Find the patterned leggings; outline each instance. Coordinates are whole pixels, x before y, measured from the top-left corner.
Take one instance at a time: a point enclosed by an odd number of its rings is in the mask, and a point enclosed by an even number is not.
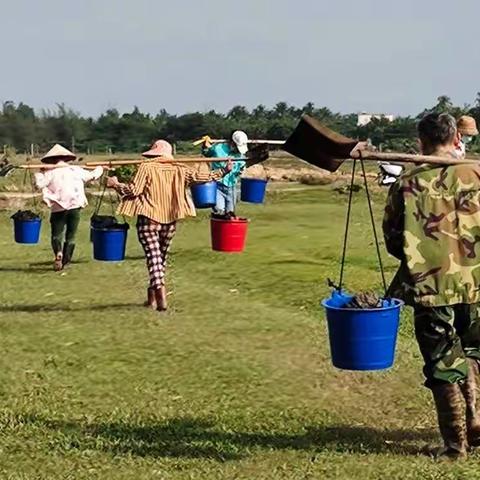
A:
[[[151,288],[158,289],[165,285],[164,276],[165,278],[166,260],[170,245],[176,231],[176,222],[165,224],[155,222],[143,216],[139,216],[137,223],[137,231],[139,240],[144,250],[146,257],[146,261],[149,274]]]

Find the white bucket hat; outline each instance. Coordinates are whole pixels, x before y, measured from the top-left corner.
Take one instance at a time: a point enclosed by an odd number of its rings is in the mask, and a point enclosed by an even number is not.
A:
[[[232,135],[232,140],[235,144],[239,152],[243,155],[247,154],[248,148],[248,137],[246,133],[240,130],[236,130]]]
[[[61,145],[59,144],[55,144],[41,159],[41,163],[54,163],[55,160],[59,160],[72,161],[76,158],[76,155]]]

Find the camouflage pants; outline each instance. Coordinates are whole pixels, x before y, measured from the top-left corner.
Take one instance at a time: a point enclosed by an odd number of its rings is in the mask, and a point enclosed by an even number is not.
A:
[[[426,378],[425,386],[430,387],[443,383],[462,383],[467,377],[468,367],[466,357],[476,358],[480,360],[480,304],[469,305],[465,304],[436,307],[425,307],[417,305],[414,307],[415,325],[415,333],[424,361],[424,374]]]

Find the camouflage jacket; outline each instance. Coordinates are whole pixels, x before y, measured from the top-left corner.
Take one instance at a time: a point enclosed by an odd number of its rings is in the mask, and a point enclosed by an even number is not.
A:
[[[439,306],[463,303],[470,304],[480,302],[480,252],[476,253],[476,247],[480,240],[480,165],[465,164],[446,167],[426,165],[416,168],[402,176],[400,180],[391,187],[388,197],[383,226],[387,250],[401,261],[400,267],[390,287],[390,295],[404,300],[409,305]]]

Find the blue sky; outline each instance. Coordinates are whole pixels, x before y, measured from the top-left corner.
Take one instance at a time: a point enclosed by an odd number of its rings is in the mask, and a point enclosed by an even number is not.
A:
[[[479,0],[337,0],[333,1],[313,0],[173,0],[3,0],[1,4],[2,28],[2,71],[0,77],[0,100],[23,101],[37,108],[51,108],[62,102],[84,114],[95,115],[111,107],[128,112],[135,104],[142,110],[154,113],[163,108],[173,113],[214,109],[226,111],[238,103],[251,107],[261,103],[270,106],[281,100],[300,106],[309,101],[342,112],[368,111],[401,114],[416,114],[442,94],[450,95],[457,104],[472,102],[480,88],[480,51],[476,43],[480,10]]]

